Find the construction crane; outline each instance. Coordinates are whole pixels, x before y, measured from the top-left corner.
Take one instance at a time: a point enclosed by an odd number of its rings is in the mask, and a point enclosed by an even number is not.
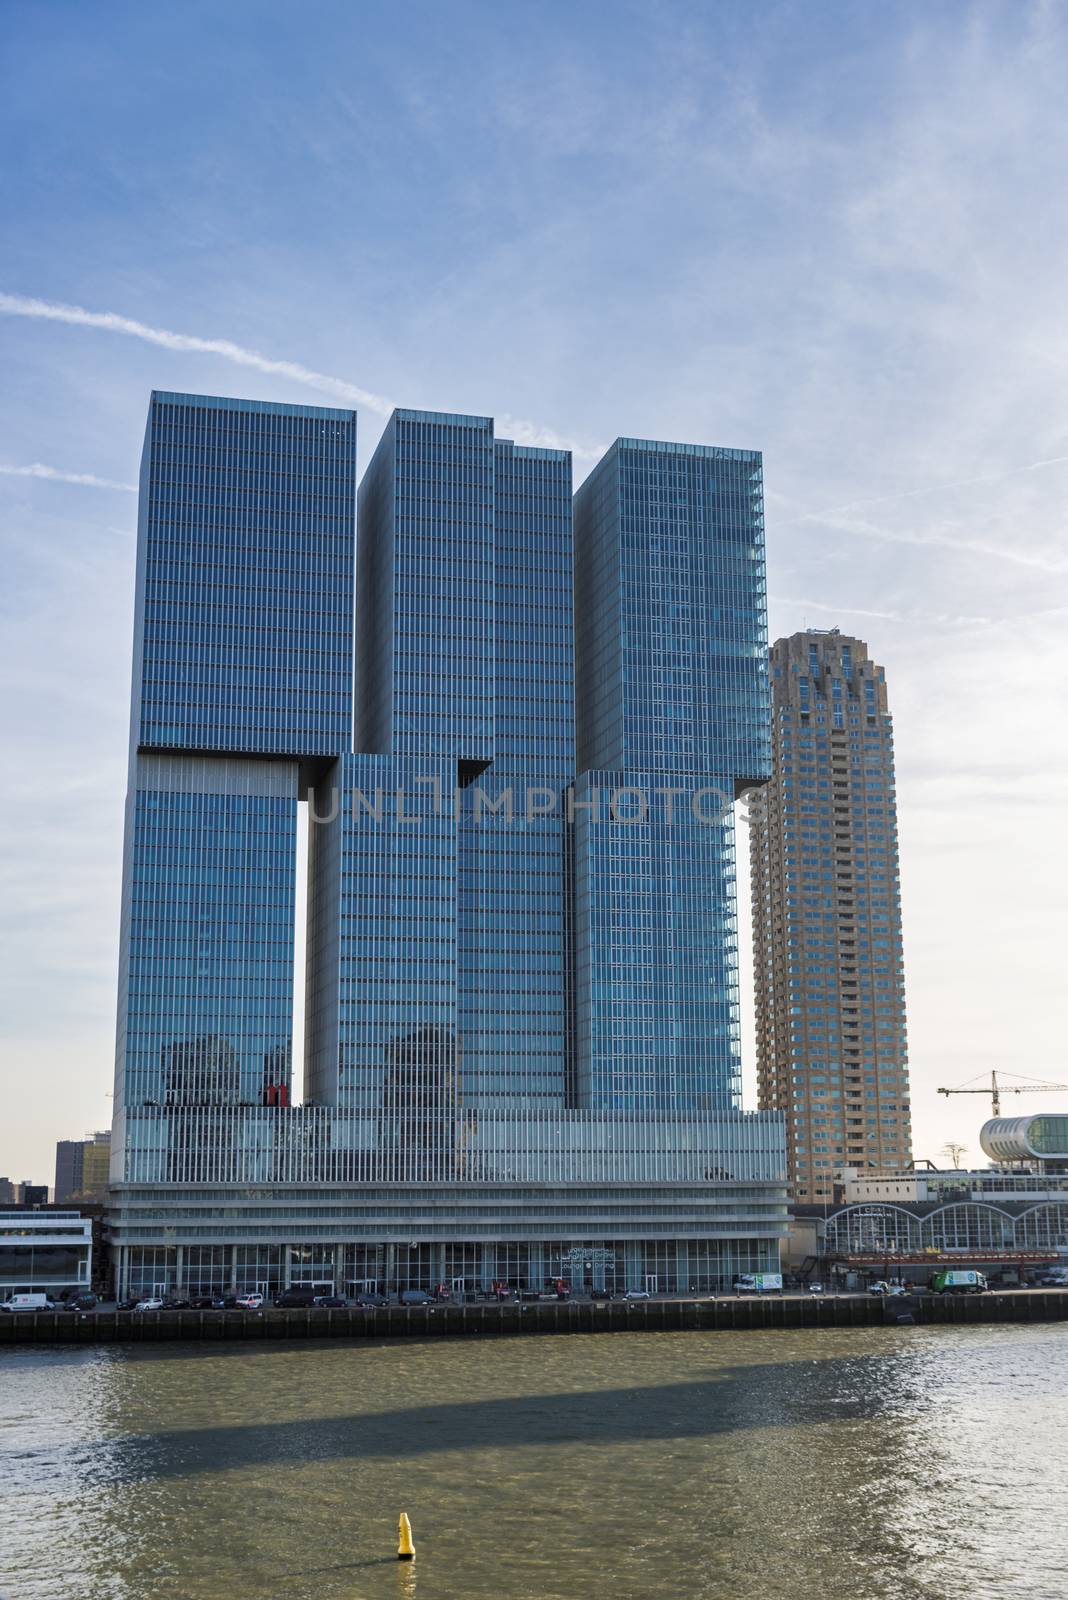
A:
[[[942,1095],[975,1094],[991,1095],[992,1115],[996,1117],[1001,1114],[1001,1093],[1011,1093],[1068,1091],[1068,1084],[1050,1082],[1042,1080],[1009,1084],[1000,1082],[996,1071],[991,1071],[989,1086],[973,1087],[967,1085],[954,1088],[938,1087],[937,1092]],[[1003,1073],[1002,1077],[1013,1077],[1017,1075]]]

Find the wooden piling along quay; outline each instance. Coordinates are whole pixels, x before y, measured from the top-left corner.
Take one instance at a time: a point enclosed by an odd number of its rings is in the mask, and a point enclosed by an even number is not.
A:
[[[1051,1290],[970,1295],[914,1296],[907,1300],[860,1295],[781,1296],[653,1301],[592,1301],[453,1304],[337,1309],[288,1309],[269,1307],[259,1312],[192,1311],[0,1314],[0,1344],[98,1344],[184,1340],[291,1340],[303,1338],[492,1337],[546,1334],[689,1330],[716,1331],[871,1326],[892,1322],[905,1309],[921,1324],[944,1324],[1055,1321],[1068,1319],[1068,1291]]]

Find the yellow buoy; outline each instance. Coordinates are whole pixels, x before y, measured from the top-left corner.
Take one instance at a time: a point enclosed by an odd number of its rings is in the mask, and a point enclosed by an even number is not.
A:
[[[398,1560],[414,1560],[415,1552],[410,1521],[406,1513],[402,1512],[399,1517],[398,1544]]]

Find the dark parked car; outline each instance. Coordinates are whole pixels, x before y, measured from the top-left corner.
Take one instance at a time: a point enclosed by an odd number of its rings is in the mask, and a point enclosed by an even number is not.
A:
[[[98,1302],[97,1295],[90,1293],[82,1293],[70,1297],[62,1302],[57,1309],[67,1312],[87,1312],[96,1309]]]
[[[174,1297],[164,1300],[164,1310],[182,1310],[191,1308],[191,1302],[188,1298],[180,1297]]]
[[[141,1303],[141,1296],[135,1296],[119,1301],[116,1308],[120,1311],[133,1311],[137,1305]]]
[[[343,1309],[347,1307],[347,1301],[340,1296],[328,1295],[326,1296],[319,1296],[315,1298],[314,1303],[316,1307],[330,1309]]]
[[[356,1304],[365,1307],[384,1307],[388,1305],[388,1300],[384,1295],[371,1291],[366,1291],[356,1295]]]
[[[223,1296],[201,1295],[193,1297],[190,1308],[199,1310],[210,1309],[223,1309]]]
[[[410,1306],[430,1304],[432,1297],[425,1291],[417,1289],[403,1290],[400,1296],[401,1304]]]
[[[607,1289],[601,1288],[593,1288],[590,1292],[590,1296],[591,1300],[610,1301],[613,1297],[612,1292]]]
[[[274,1306],[284,1308],[305,1308],[313,1306],[317,1297],[312,1289],[296,1289],[292,1288],[281,1292],[274,1298]]]

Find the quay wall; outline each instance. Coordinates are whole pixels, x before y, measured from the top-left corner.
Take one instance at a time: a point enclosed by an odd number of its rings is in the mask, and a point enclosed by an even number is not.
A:
[[[337,1309],[268,1307],[259,1312],[193,1311],[1,1314],[0,1347],[30,1344],[101,1344],[187,1340],[290,1340],[304,1338],[374,1339],[536,1335],[694,1330],[814,1329],[895,1324],[902,1312],[909,1312],[917,1324],[1023,1323],[1068,1320],[1068,1290],[993,1292],[978,1296],[913,1296],[888,1300],[865,1295],[756,1297],[651,1301],[595,1301],[413,1306]]]

